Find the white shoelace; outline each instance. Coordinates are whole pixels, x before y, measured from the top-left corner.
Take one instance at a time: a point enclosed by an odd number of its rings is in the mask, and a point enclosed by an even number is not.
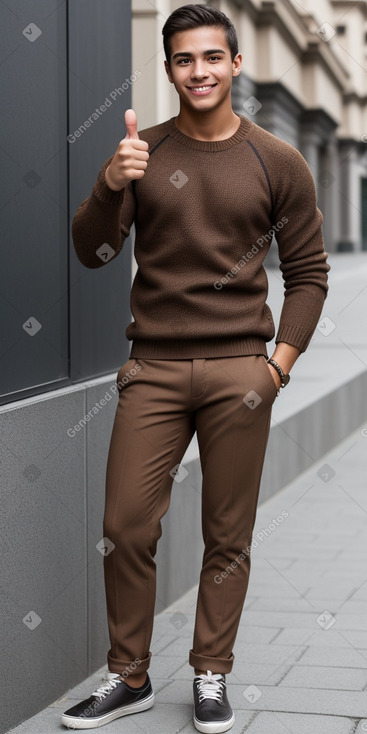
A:
[[[102,677],[102,681],[109,681],[114,679],[117,677],[119,677],[119,673],[114,673],[108,670],[107,670],[103,676]]]
[[[201,674],[200,676],[196,676],[197,680],[196,682],[197,684],[199,695],[199,700],[200,704],[204,698],[208,698],[213,699],[219,701],[221,700],[224,686],[224,682],[221,674],[213,674],[209,669],[206,674]]]
[[[97,688],[91,695],[99,698],[102,700],[110,693],[114,690],[121,681],[118,677],[118,674],[113,674],[116,676],[108,679],[106,683]]]

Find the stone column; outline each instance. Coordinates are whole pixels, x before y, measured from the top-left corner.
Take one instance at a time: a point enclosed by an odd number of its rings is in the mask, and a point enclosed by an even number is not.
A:
[[[322,165],[318,176],[319,194],[319,206],[324,216],[323,229],[325,248],[328,252],[336,252],[340,236],[339,215],[339,192],[340,190],[339,161],[337,141],[334,135],[323,147]]]
[[[318,178],[320,170],[319,161],[319,149],[320,139],[318,134],[314,131],[305,131],[301,130],[300,137],[300,151],[305,158],[311,170],[316,186],[317,187]]]
[[[361,249],[361,212],[360,189],[360,180],[358,162],[358,157],[355,140],[341,140],[339,143],[339,172],[340,170],[339,225],[340,231],[337,247],[338,251],[357,251]]]

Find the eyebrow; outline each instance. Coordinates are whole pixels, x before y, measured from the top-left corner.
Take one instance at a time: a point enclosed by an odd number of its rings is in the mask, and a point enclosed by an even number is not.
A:
[[[188,52],[178,52],[174,54],[173,53],[172,59],[174,59],[180,57],[192,57],[193,55],[192,53]],[[216,53],[220,53],[225,54],[225,51],[221,49],[211,49],[213,50],[208,50],[203,52],[203,55],[210,55]]]

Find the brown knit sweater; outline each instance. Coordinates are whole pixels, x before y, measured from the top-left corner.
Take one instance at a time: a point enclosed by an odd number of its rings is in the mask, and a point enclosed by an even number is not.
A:
[[[134,220],[136,233],[134,253],[138,267],[132,286],[130,302],[133,320],[126,328],[126,339],[133,340],[130,357],[160,359],[203,358],[260,354],[267,356],[266,342],[275,336],[275,327],[270,309],[266,303],[268,287],[266,272],[262,264],[271,244],[277,248],[286,291],[275,342],[285,341],[305,352],[318,322],[327,292],[328,265],[321,228],[323,215],[316,205],[315,185],[308,165],[299,151],[240,114],[240,126],[234,135],[222,141],[199,141],[184,134],[176,127],[174,118],[138,132],[140,139],[148,142],[150,155],[145,175],[118,192],[112,191],[105,182],[104,173],[113,156],[105,160],[89,197],[80,204],[72,223],[73,242],[79,260],[88,268],[102,267],[117,257]]]

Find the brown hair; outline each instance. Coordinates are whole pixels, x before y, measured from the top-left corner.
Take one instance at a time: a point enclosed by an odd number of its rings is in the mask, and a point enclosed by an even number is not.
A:
[[[167,62],[170,64],[170,57],[171,53],[170,40],[175,33],[202,26],[209,26],[222,27],[225,32],[227,43],[229,47],[232,61],[238,52],[238,40],[236,30],[230,19],[221,11],[216,8],[202,4],[188,4],[180,7],[171,13],[167,19],[162,29],[164,50]]]

